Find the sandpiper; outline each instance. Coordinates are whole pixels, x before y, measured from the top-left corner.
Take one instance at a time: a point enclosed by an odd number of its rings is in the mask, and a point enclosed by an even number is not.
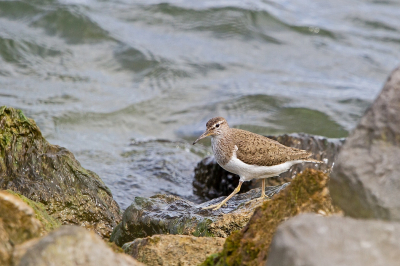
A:
[[[193,144],[206,137],[211,136],[212,149],[217,162],[224,169],[240,176],[238,187],[225,199],[220,203],[203,208],[217,210],[222,206],[239,191],[243,182],[255,179],[262,179],[262,186],[261,199],[265,199],[265,179],[276,176],[287,171],[295,164],[307,162],[323,163],[320,161],[309,158],[313,155],[307,151],[285,146],[278,142],[258,134],[243,130],[234,128],[230,128],[226,120],[222,117],[216,117],[209,120],[206,125],[206,130]]]

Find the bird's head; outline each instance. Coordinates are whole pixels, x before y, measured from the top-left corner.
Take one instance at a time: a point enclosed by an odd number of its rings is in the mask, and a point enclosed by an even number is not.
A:
[[[193,142],[193,145],[197,143],[200,140],[208,136],[215,136],[223,134],[224,130],[228,129],[230,127],[229,126],[226,120],[222,117],[216,117],[209,120],[206,125],[206,130],[197,140]]]

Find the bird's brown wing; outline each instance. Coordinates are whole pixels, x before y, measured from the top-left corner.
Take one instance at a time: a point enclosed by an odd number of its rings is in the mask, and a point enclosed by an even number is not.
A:
[[[239,148],[236,152],[237,158],[246,163],[251,165],[270,166],[294,160],[308,159],[312,154],[306,151],[298,149],[285,146],[276,141],[260,135],[250,132],[238,129],[233,129],[235,130],[234,139],[235,145]]]

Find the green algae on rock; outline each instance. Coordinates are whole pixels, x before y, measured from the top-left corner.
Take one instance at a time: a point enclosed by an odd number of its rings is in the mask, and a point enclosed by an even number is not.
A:
[[[149,198],[136,197],[134,202],[125,211],[121,223],[114,230],[110,240],[120,246],[137,238],[142,238],[158,234],[173,234],[201,236],[227,237],[234,231],[239,230],[245,226],[253,213],[255,208],[261,204],[261,201],[247,201],[260,197],[260,189],[254,189],[246,193],[236,195],[228,202],[226,206],[216,211],[201,209],[204,207],[221,201],[224,197],[218,198],[198,205],[175,196],[167,195],[156,195]],[[288,184],[277,187],[273,187],[266,190],[266,194],[272,196]]]
[[[10,190],[7,190],[7,192],[14,195],[18,197],[32,208],[35,214],[35,218],[41,222],[43,226],[42,229],[41,235],[43,235],[61,226],[61,222],[54,218],[50,215],[47,212],[45,206],[41,203],[32,201],[24,196]]]
[[[51,216],[64,224],[73,224],[80,225],[93,230],[105,238],[109,237],[113,228],[121,219],[120,211],[118,205],[113,199],[110,191],[96,174],[83,168],[80,164],[67,149],[48,143],[33,120],[26,118],[22,112],[13,108],[2,106],[0,110],[0,188],[14,191],[36,202],[40,202]]]
[[[338,208],[333,206],[327,186],[329,178],[324,172],[311,169],[307,169],[296,177],[287,188],[272,198],[272,200],[265,202],[261,207],[256,209],[248,224],[241,230],[232,234],[226,240],[223,251],[217,256],[215,255],[203,262],[202,266],[217,265],[264,265],[268,255],[268,249],[278,225],[287,219],[301,213],[310,212],[318,213],[322,215],[328,215],[341,212]]]

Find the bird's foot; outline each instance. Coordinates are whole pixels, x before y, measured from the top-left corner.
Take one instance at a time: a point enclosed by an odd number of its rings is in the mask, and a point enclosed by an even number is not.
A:
[[[257,199],[265,199],[269,200],[270,198],[264,193],[265,194],[261,194],[261,196]]]
[[[212,205],[205,207],[201,208],[204,209],[213,209],[214,211],[219,209],[221,207],[227,203],[224,203],[220,202],[222,203]]]
[[[247,204],[254,201],[261,201],[259,200],[263,201],[266,200],[270,200],[270,198],[264,194],[257,198],[255,198],[246,202],[246,204]]]

